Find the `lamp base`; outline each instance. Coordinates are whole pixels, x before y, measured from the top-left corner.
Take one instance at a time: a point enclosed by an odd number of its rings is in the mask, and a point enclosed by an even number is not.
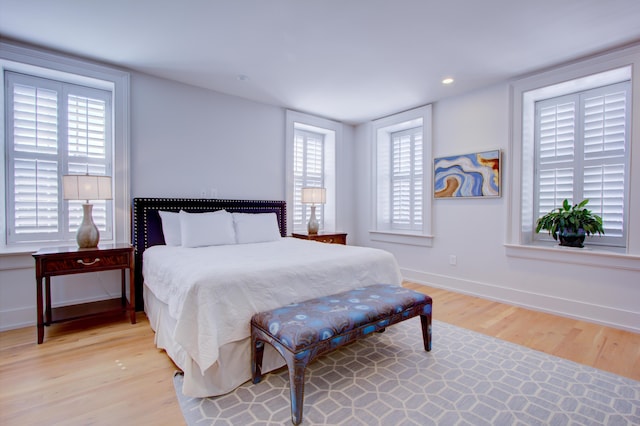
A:
[[[83,204],[83,219],[81,224],[76,233],[76,238],[79,248],[94,248],[98,246],[99,238],[99,231],[92,218],[92,204]]]
[[[316,218],[315,212],[316,206],[312,204],[311,209],[311,215],[308,224],[308,233],[309,235],[313,235],[318,234],[319,226],[319,224]]]

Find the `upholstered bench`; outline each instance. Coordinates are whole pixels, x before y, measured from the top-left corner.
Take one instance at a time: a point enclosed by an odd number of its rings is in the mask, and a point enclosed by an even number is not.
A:
[[[289,373],[291,402],[292,422],[297,425],[302,421],[305,367],[315,358],[354,341],[375,331],[383,332],[386,327],[418,315],[421,317],[422,335],[425,351],[431,351],[431,323],[432,299],[427,295],[395,285],[377,284],[333,295],[305,301],[254,315],[251,320],[252,354],[252,371],[253,383],[258,383],[262,377],[261,368],[265,341],[270,344],[285,358]]]

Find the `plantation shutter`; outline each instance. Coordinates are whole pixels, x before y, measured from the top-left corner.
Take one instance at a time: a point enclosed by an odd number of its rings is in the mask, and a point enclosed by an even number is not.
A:
[[[624,246],[626,239],[626,212],[625,201],[627,190],[627,182],[630,110],[630,82],[626,82],[537,102],[535,130],[536,148],[536,212],[539,217],[561,205],[563,200],[567,199],[574,204],[589,198],[588,208],[603,218],[605,236],[593,239],[591,243]],[[548,239],[547,234],[539,234],[538,239]]]
[[[111,92],[10,72],[6,72],[5,83],[6,102],[7,166],[7,222],[8,242],[49,241],[71,240],[82,219],[82,202],[67,202],[62,199],[61,180],[62,174],[111,174]],[[103,240],[112,239],[112,204],[104,201],[93,201],[93,218],[100,231]]]
[[[301,203],[303,187],[324,187],[324,153],[325,135],[305,130],[295,129],[294,138],[294,229],[304,229],[310,215],[310,206]],[[316,208],[316,216],[322,230],[323,227],[323,206],[319,204]]]
[[[422,230],[422,217],[423,171],[422,132],[420,127],[391,133],[391,195],[390,199],[391,217],[391,226],[396,229],[415,230]]]
[[[67,134],[68,174],[111,175],[107,168],[110,163],[105,161],[109,156],[107,149],[107,140],[108,134],[106,109],[108,104],[105,100],[76,95],[68,94],[67,99]],[[103,200],[92,201],[93,207],[93,219],[99,230],[103,233],[109,228],[107,201]],[[68,202],[69,214],[69,232],[75,232],[81,223],[83,216],[82,201],[73,200]]]
[[[589,92],[581,99],[584,116],[584,197],[589,199],[589,208],[602,217],[604,227],[607,237],[616,238],[623,238],[625,234],[625,176],[627,151],[629,90],[625,90],[625,85],[618,85]]]
[[[8,111],[7,132],[14,137],[8,138],[9,144],[14,148],[9,150],[9,159],[12,166],[9,180],[12,184],[12,190],[6,191],[10,198],[13,193],[12,202],[8,212],[13,218],[13,227],[9,230],[18,235],[30,235],[38,233],[53,234],[59,232],[59,213],[58,169],[59,161],[57,140],[58,134],[59,94],[48,85],[36,87],[16,83],[10,86],[8,93]]]
[[[575,143],[575,125],[576,105],[572,97],[556,99],[552,102],[537,104],[538,132],[538,171],[539,175],[538,180],[538,214],[541,216],[552,209],[561,205],[564,199],[573,197],[574,184],[573,175]]]

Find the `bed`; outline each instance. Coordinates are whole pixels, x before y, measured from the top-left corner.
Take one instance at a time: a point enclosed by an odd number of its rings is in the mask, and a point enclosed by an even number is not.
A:
[[[151,198],[134,198],[133,203],[133,240],[136,260],[135,287],[138,310],[144,309],[155,332],[155,342],[184,373],[183,394],[194,397],[221,395],[231,391],[251,378],[250,357],[250,318],[255,313],[306,300],[376,283],[402,284],[397,262],[390,253],[378,249],[328,244],[287,237],[285,201]],[[266,344],[263,362],[263,372],[271,371],[284,365],[284,359]],[[182,227],[174,228],[174,221],[179,221]],[[207,230],[216,228],[208,238]],[[181,240],[176,242],[176,228]]]

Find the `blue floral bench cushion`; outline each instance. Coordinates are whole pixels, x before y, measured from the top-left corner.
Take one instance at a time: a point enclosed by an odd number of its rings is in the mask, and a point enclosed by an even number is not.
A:
[[[257,314],[253,318],[253,323],[269,333],[272,337],[293,352],[308,348],[312,345],[366,325],[371,325],[371,332],[375,331],[372,323],[383,321],[391,316],[419,305],[427,305],[430,314],[431,298],[424,294],[397,285],[377,284],[371,286],[359,288],[334,295],[322,297],[299,303],[292,304],[266,312]],[[368,334],[366,329],[362,334]]]

